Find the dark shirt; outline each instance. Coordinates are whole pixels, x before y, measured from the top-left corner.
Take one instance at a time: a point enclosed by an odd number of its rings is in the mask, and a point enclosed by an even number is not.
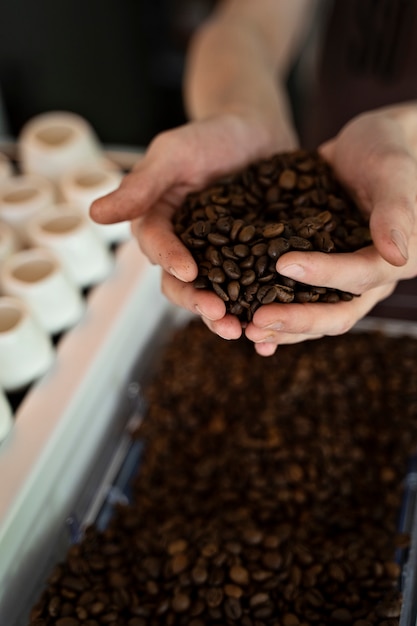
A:
[[[313,66],[312,89],[298,102],[300,139],[303,146],[314,149],[323,141],[335,136],[345,123],[360,113],[383,106],[417,99],[417,0],[333,0],[326,11],[316,62]],[[417,279],[401,281],[394,294],[376,306],[371,314],[385,317],[410,319],[417,322]]]

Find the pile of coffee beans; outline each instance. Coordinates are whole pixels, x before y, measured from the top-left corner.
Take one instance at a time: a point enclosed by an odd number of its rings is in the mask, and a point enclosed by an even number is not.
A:
[[[144,442],[144,456],[133,486],[132,504],[118,506],[106,531],[90,525],[80,543],[70,548],[65,560],[57,565],[31,614],[30,626],[235,626],[398,626],[403,600],[399,589],[400,567],[397,557],[410,543],[409,535],[397,531],[408,458],[417,444],[417,339],[389,338],[379,334],[350,334],[281,348],[268,360],[257,355],[248,341],[224,342],[198,321],[177,330],[158,363],[146,395],[149,409],[135,436]]]
[[[195,288],[213,290],[226,304],[226,310],[237,317],[244,323],[251,320],[256,309],[263,304],[275,302],[335,302],[352,299],[352,294],[323,286],[312,286],[281,276],[276,270],[277,258],[289,251],[351,252],[371,243],[368,222],[338,182],[330,168],[318,154],[300,150],[295,152],[278,154],[255,163],[244,170],[199,192],[190,194],[183,205],[174,216],[175,231],[192,254],[198,265],[199,274],[194,283]]]

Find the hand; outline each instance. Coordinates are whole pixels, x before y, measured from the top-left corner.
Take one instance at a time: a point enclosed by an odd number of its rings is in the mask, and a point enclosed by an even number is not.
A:
[[[405,105],[380,110],[361,115],[345,126],[337,137],[320,147],[320,151],[359,206],[369,217],[373,245],[350,254],[325,254],[317,252],[291,252],[284,255],[277,261],[277,272],[309,284],[338,288],[361,296],[348,302],[303,304],[273,304],[262,307],[255,313],[253,321],[245,330],[247,337],[254,342],[258,353],[266,356],[274,353],[278,345],[344,333],[371,310],[378,302],[391,294],[399,280],[411,278],[417,275],[417,166],[415,141],[417,109],[415,105]]]
[[[132,231],[142,250],[153,263],[162,266],[162,291],[175,304],[201,316],[214,332],[228,339],[238,338],[242,332],[241,324],[235,316],[225,315],[225,303],[213,293],[194,289],[191,283],[197,275],[197,267],[190,253],[173,232],[172,217],[174,212],[182,203],[188,193],[202,189],[214,180],[232,171],[241,169],[253,161],[279,151],[293,149],[296,142],[291,132],[280,132],[281,140],[271,140],[271,135],[255,120],[243,115],[224,114],[203,121],[193,122],[160,134],[152,142],[144,157],[123,180],[119,189],[94,202],[91,208],[91,218],[100,223],[109,223],[126,220],[133,220]]]

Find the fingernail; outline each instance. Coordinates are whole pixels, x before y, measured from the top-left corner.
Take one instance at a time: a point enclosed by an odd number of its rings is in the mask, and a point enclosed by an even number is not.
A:
[[[217,321],[215,320],[219,318],[213,318],[209,316],[200,309],[198,305],[195,305],[194,308],[197,314],[211,321]]]
[[[286,266],[285,265],[279,269],[279,273],[284,275],[290,278],[297,279],[302,278],[305,274],[305,270],[303,266],[296,264],[290,264]]]
[[[274,343],[276,342],[276,338],[275,335],[269,335],[259,340],[253,342],[256,344],[270,343]]]
[[[282,322],[278,322],[276,321],[272,323],[264,326],[262,328],[278,331],[282,330],[284,325],[283,324]]]
[[[408,253],[406,240],[402,232],[398,230],[394,229],[391,232],[391,238],[394,243],[397,247],[403,258],[407,261],[409,257]]]
[[[171,265],[168,269],[168,271],[171,275],[179,280],[182,280],[181,277],[180,277],[172,266]]]

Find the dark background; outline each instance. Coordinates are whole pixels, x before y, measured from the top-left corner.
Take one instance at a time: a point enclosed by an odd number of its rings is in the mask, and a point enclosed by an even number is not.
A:
[[[103,143],[139,146],[146,145],[157,132],[185,121],[182,101],[181,84],[185,54],[190,36],[195,28],[210,12],[215,4],[213,0],[13,0],[0,3],[0,83],[7,126],[11,135],[16,136],[26,121],[36,114],[51,110],[70,110],[83,116],[92,124]]]

